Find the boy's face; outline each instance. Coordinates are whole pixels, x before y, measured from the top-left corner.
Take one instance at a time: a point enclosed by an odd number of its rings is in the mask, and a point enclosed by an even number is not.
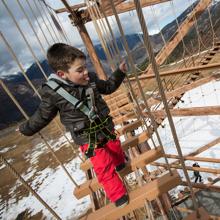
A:
[[[81,58],[76,58],[72,64],[67,72],[62,71],[58,71],[58,75],[62,78],[66,80],[67,79],[72,82],[78,85],[82,85],[83,86],[87,85],[89,81],[88,72],[87,68],[86,67],[86,60]]]

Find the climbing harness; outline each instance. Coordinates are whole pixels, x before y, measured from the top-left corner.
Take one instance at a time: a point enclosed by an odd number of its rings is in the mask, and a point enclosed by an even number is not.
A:
[[[85,150],[85,155],[88,159],[89,158],[96,155],[95,154],[94,149],[104,147],[105,144],[110,140],[115,140],[116,138],[116,134],[108,129],[107,127],[110,117],[108,117],[103,120],[99,117],[97,113],[97,109],[95,105],[95,98],[94,93],[95,83],[91,83],[89,88],[86,89],[86,101],[84,100],[79,100],[70,94],[56,82],[52,80],[48,80],[46,83],[47,85],[64,98],[75,106],[76,109],[78,109],[85,114],[89,118],[90,122],[90,126],[88,129],[84,129],[81,133],[81,134],[86,135],[88,135],[89,139],[88,147],[86,151]],[[101,137],[97,137],[97,133],[100,134],[102,133]],[[87,106],[85,103],[87,100]]]

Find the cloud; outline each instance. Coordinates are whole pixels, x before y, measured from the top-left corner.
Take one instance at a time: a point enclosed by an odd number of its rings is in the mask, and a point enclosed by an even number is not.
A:
[[[3,3],[4,1],[12,12],[19,26],[25,35],[34,52],[39,60],[45,58],[44,54],[36,37],[19,6],[15,0],[5,0],[0,2],[0,29],[18,57],[19,61],[25,66],[34,62],[34,59],[24,40],[18,30],[14,22],[7,11]],[[38,0],[19,0],[30,20],[43,46],[44,50],[47,50],[48,46],[47,40],[51,46],[54,42],[51,36],[54,33],[51,27],[52,19],[48,20],[49,15],[46,16],[46,12],[42,7],[42,2]],[[0,42],[0,67],[1,65],[0,74],[13,74],[16,68],[20,71],[17,66],[17,64],[13,60],[3,41]],[[83,44],[80,36],[76,27],[71,24],[67,13],[58,14],[58,15],[64,29],[71,43],[71,45],[76,46]],[[119,15],[125,34],[137,33],[141,31],[137,16],[135,11],[124,13]],[[163,3],[153,7],[156,13],[158,22],[160,23],[160,28],[174,19],[174,16],[171,9],[170,3]],[[152,15],[152,9],[148,7],[143,9],[144,14],[150,34],[158,32],[155,22],[156,18]],[[175,0],[174,5],[177,16],[179,14],[196,0],[189,0],[185,1],[179,0]],[[90,22],[86,24],[87,31],[95,44],[99,40],[93,24]],[[114,16],[108,18],[115,36],[120,36]],[[47,4],[56,9],[64,7],[61,1],[47,0]],[[68,2],[72,5],[83,2],[84,1],[80,1],[73,0]],[[33,14],[27,2],[31,3],[31,6],[34,12],[34,16]],[[64,41],[64,39],[59,35],[57,41]],[[33,4],[36,3],[37,7]]]

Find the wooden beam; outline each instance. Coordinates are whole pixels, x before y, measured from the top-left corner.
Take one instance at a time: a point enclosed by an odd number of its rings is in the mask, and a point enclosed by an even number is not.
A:
[[[136,120],[132,122],[126,125],[125,125],[119,129],[117,130],[120,134],[124,134],[128,132],[130,132],[136,129],[141,126],[142,126],[142,121],[138,120]]]
[[[86,3],[81,3],[79,4],[75,4],[77,5],[70,6],[71,10],[78,10],[83,7],[86,7]],[[66,8],[59,8],[61,9],[57,9],[56,8],[55,13],[59,14],[58,13],[68,12],[70,11]]]
[[[78,199],[80,199],[92,193],[97,191],[99,189],[103,187],[100,183],[99,183],[97,178],[92,178],[94,179],[88,180],[83,183],[78,187],[75,187],[73,192],[74,196]],[[125,168],[121,171],[119,173],[121,177],[122,178],[132,172],[130,163],[127,163]]]
[[[200,167],[196,167],[186,166],[187,171],[188,170],[195,171],[205,172],[209,173],[220,174],[220,169],[206,168]],[[152,164],[151,162],[151,165],[165,167],[166,167],[168,166],[164,163],[153,162]],[[170,164],[170,167],[173,168],[178,169],[182,169],[182,166],[178,164]]]
[[[202,207],[201,207],[196,211],[194,211],[191,213],[185,218],[182,219],[184,220],[211,220],[211,218],[206,210]],[[199,216],[196,215],[199,213]]]
[[[195,211],[187,208],[176,206],[175,208],[181,212],[193,213],[191,212]],[[220,220],[220,217],[218,216],[214,216],[212,215],[210,216],[212,220]]]
[[[136,116],[134,112],[132,112],[121,116],[117,116],[119,117],[113,119],[113,122],[116,124],[123,124],[123,122],[128,121],[130,119],[136,119]]]
[[[123,13],[133,10],[135,10],[135,6],[133,2],[125,2],[127,3],[122,3],[116,6],[117,15],[118,14]],[[150,6],[157,4],[158,4],[170,1],[171,0],[140,0],[140,3],[142,8]],[[111,9],[110,8],[107,10],[105,10],[107,16],[112,16],[113,14]]]
[[[192,116],[196,116],[213,115],[220,115],[220,106],[207,106],[203,107],[196,107],[188,108],[174,109],[170,109],[171,114],[173,117]],[[152,111],[152,114],[156,117],[166,117],[166,113],[165,110],[158,110],[156,111]],[[148,115],[148,113],[147,112],[143,112],[143,114]]]
[[[220,63],[214,63],[212,64],[204,65],[192,67],[179,69],[177,70],[165,71],[160,73],[161,78],[162,77],[174,75],[183,74],[187,74],[195,72],[203,71],[208,70],[216,70],[220,69]],[[155,78],[155,74],[151,74],[153,73],[146,75],[147,74],[142,74],[142,75],[138,77],[141,81],[145,79],[151,79]],[[135,77],[131,77],[133,78],[129,78],[130,81],[136,81]]]
[[[156,62],[160,65],[163,63],[176,47],[181,41],[183,37],[187,34],[191,27],[194,25],[195,21],[195,17],[197,18],[202,14],[212,1],[213,0],[200,0],[199,2],[193,10],[182,23],[181,25],[180,23],[180,28],[178,29],[177,30],[171,39],[160,51],[157,55],[156,58]],[[149,68],[150,71],[148,72],[151,72],[151,68]]]
[[[117,208],[111,203],[104,207],[80,219],[83,220],[115,220],[125,215],[138,208],[140,208],[144,206],[144,202],[147,198],[148,201],[152,201],[164,193],[167,192],[181,183],[181,180],[179,175],[177,171],[176,172],[174,169],[172,177],[169,173],[164,175],[157,179],[156,179],[151,182],[146,184],[140,188],[137,189],[129,193],[129,204],[122,208]]]
[[[198,161],[205,162],[216,163],[220,163],[220,159],[212,158],[201,157],[189,156],[184,156],[184,160]],[[177,155],[167,154],[166,155],[167,158],[179,159],[181,158]]]
[[[129,147],[136,147],[137,145],[142,143],[146,141],[146,139],[147,141],[149,137],[147,133],[148,132],[144,132],[140,134],[140,135],[129,138],[123,142],[121,146],[123,150],[125,150]],[[92,164],[91,164],[90,160],[87,159],[87,160],[81,163],[80,165],[80,169],[84,171],[85,171],[92,168]]]
[[[131,163],[128,164],[127,163],[125,171],[123,168],[123,175],[126,175],[133,171],[134,171],[138,168],[142,168],[148,164],[158,159],[163,156],[162,148],[160,147],[156,148],[158,149],[153,149],[146,152],[131,160]],[[74,189],[74,194],[77,199],[79,199],[91,193],[96,191],[101,188],[102,188],[102,186],[99,182],[98,184],[98,180],[95,178],[96,179],[89,180]],[[87,161],[87,168],[90,167],[91,169],[91,162],[90,165]]]
[[[137,168],[142,168],[146,166],[148,164],[154,161],[155,161],[163,156],[163,152],[162,147],[159,147],[155,149],[152,149],[143,153],[139,155],[133,159],[131,161],[131,168],[134,172]]]
[[[215,77],[213,76],[209,76],[204,78],[203,78],[192,83],[187,85],[185,85],[172,91],[168,92],[165,93],[167,100],[173,97],[183,94],[188,91],[190,91],[190,90],[200,86],[211,81],[215,79]],[[151,99],[148,99],[148,105],[150,106],[155,105],[161,102],[162,101],[157,100],[153,98],[149,98]]]
[[[191,183],[192,187],[195,188],[208,190],[216,192],[220,192],[220,186],[206,184],[200,183]],[[188,186],[187,182],[183,181],[182,184],[184,186]]]

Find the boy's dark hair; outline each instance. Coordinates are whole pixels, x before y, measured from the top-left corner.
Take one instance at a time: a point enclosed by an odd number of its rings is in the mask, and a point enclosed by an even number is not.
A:
[[[78,49],[72,46],[62,43],[55,43],[57,44],[53,44],[48,50],[47,53],[47,57],[49,65],[50,65],[55,72],[56,72],[59,70],[61,70],[67,72],[70,67],[70,66],[74,61],[77,58],[87,59],[84,53]]]

